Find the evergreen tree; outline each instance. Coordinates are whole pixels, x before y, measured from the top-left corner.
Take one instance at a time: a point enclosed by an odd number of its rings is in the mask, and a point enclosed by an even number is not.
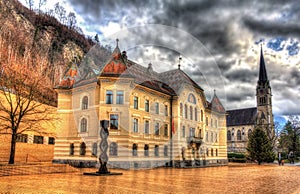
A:
[[[251,136],[250,136],[247,148],[248,153],[248,157],[253,161],[257,161],[259,165],[263,162],[270,162],[274,161],[275,157],[275,153],[274,152],[270,141],[265,132],[265,131],[260,128],[255,128]]]

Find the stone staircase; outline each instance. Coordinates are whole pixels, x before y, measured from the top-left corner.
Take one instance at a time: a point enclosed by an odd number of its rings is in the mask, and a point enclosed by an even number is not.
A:
[[[46,163],[42,164],[35,164],[29,165],[31,164],[21,165],[0,165],[0,177],[5,176],[24,175],[43,174],[62,173],[68,173],[79,172],[79,170],[67,164],[58,164]]]

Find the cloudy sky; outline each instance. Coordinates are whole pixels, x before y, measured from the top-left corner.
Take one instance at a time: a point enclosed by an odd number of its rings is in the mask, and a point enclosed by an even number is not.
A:
[[[59,2],[69,11],[74,11],[77,15],[78,24],[83,30],[85,34],[93,36],[99,34],[101,42],[105,42],[108,37],[113,38],[118,37],[120,49],[126,49],[129,58],[146,66],[150,61],[157,71],[177,68],[179,55],[182,55],[181,68],[186,72],[204,88],[208,99],[212,96],[212,92],[215,88],[227,109],[244,108],[256,106],[255,93],[256,84],[258,77],[258,64],[261,44],[263,49],[269,79],[272,87],[273,97],[273,113],[278,116],[292,114],[299,114],[300,94],[299,47],[298,43],[300,34],[300,5],[297,1],[269,0],[253,0],[249,1],[233,0],[224,1],[214,0],[153,0],[149,1],[131,0],[122,1],[118,0],[67,0]],[[51,1],[44,8],[51,9],[56,1]]]

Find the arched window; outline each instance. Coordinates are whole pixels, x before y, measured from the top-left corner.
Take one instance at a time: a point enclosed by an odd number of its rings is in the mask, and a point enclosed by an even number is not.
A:
[[[231,141],[231,131],[229,129],[227,132],[227,141]]]
[[[241,139],[241,131],[239,129],[237,132],[237,140],[240,141],[241,141],[242,137]]]
[[[133,156],[137,156],[137,151],[138,147],[137,144],[133,144],[132,149],[132,154]]]
[[[86,118],[82,118],[80,124],[80,132],[87,132],[87,119]]]
[[[183,116],[183,105],[184,104],[180,103],[180,116]]]
[[[188,102],[195,104],[196,104],[196,99],[194,95],[193,94],[189,94],[188,98]]]
[[[144,156],[149,156],[149,146],[146,144],[144,147]]]
[[[201,110],[200,113],[201,121],[203,122],[204,115],[203,114],[203,110]]]
[[[118,147],[117,143],[113,142],[110,144],[109,151],[109,155],[112,156],[117,156],[118,151]]]
[[[198,120],[197,108],[195,108],[195,121],[199,121]]]
[[[184,109],[185,115],[185,119],[189,118],[188,117],[188,108],[186,104],[184,106],[185,111]]]
[[[84,156],[86,153],[86,145],[83,141],[80,145],[80,155]]]
[[[70,155],[74,155],[74,143],[71,143],[70,146]]]
[[[190,106],[190,120],[193,120],[193,108],[194,107]]]
[[[82,100],[82,108],[81,106],[82,110],[88,109],[88,97],[86,96],[84,96]]]
[[[248,137],[249,139],[252,134],[252,130],[250,128],[248,131]]]
[[[92,154],[93,156],[97,156],[97,143],[93,143],[92,150]]]

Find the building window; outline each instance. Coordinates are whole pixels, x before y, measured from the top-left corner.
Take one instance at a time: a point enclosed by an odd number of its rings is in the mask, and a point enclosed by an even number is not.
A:
[[[154,133],[155,135],[159,135],[159,123],[157,123],[159,122],[155,123],[155,129]]]
[[[138,97],[136,96],[134,96],[134,109],[138,109]]]
[[[195,108],[195,121],[198,121],[198,117],[197,108]]]
[[[86,118],[82,118],[80,124],[80,132],[87,132],[87,119]]]
[[[165,111],[165,116],[168,116],[168,106],[166,105],[163,107],[165,108],[164,113]]]
[[[70,155],[74,155],[74,143],[71,143],[70,146],[70,153],[69,151]]]
[[[193,120],[193,108],[194,107],[190,106],[190,120]]]
[[[159,103],[157,101],[155,104],[155,113],[158,114],[159,114]]]
[[[182,126],[182,137],[185,137],[185,126]]]
[[[110,129],[118,129],[118,114],[110,114]]]
[[[145,120],[144,128],[144,132],[145,134],[149,134],[149,121],[147,120]]]
[[[183,105],[184,104],[180,103],[180,116],[183,116]]]
[[[231,141],[231,131],[229,129],[227,132],[227,141]]]
[[[132,149],[132,154],[133,156],[137,156],[139,154],[137,152],[138,148],[137,144],[133,144]]]
[[[17,134],[17,137],[16,142],[20,142],[27,143],[28,139],[28,135],[26,134]]]
[[[196,99],[194,95],[193,94],[189,94],[188,98],[188,102],[195,104],[196,104]]]
[[[98,148],[97,143],[93,143],[92,150],[92,156],[97,156],[97,146]]]
[[[83,141],[80,145],[80,155],[83,156],[86,154],[86,145]]]
[[[88,109],[88,97],[86,96],[84,96],[82,100],[82,110]]]
[[[200,113],[201,121],[203,122],[204,115],[203,114],[203,110],[201,110]]]
[[[218,122],[216,118],[215,122],[215,126],[217,129],[218,125]]]
[[[43,136],[38,136],[34,135],[34,139],[33,143],[39,144],[43,144]]]
[[[138,119],[134,118],[133,123],[133,131],[134,133],[138,133]]]
[[[168,134],[168,124],[165,124],[164,127],[164,136],[166,136],[167,138]]]
[[[146,144],[144,147],[144,156],[149,156],[149,146]]]
[[[213,119],[211,117],[211,121],[210,126],[213,127]]]
[[[239,129],[237,132],[237,140],[240,141],[241,141],[241,131]]]
[[[189,118],[188,117],[188,109],[187,111],[188,108],[186,104],[185,103],[184,109],[185,115],[185,119]]]
[[[218,156],[218,149],[215,150],[215,155]]]
[[[214,156],[213,152],[214,153],[213,148],[212,147],[211,150],[211,156]]]
[[[159,146],[157,145],[155,145],[154,150],[154,154],[155,156],[159,156]]]
[[[213,132],[211,132],[211,142],[215,142],[213,140]]]
[[[48,144],[54,145],[55,143],[55,138],[53,137],[49,137],[48,140]]]
[[[166,144],[164,147],[164,156],[168,156],[168,146]]]
[[[252,130],[250,128],[248,131],[248,137],[249,139],[252,133]]]
[[[206,142],[208,142],[208,132],[206,132]]]
[[[106,93],[106,104],[113,104],[113,91],[109,90],[107,90]]]
[[[216,131],[215,136],[215,142],[218,142],[218,133]]]
[[[206,148],[206,152],[207,158],[209,155],[209,150],[210,149]]]
[[[124,92],[122,91],[117,91],[116,102],[116,104],[124,104]]]
[[[206,117],[206,126],[208,126],[208,117]]]
[[[149,100],[145,100],[145,111],[148,112],[149,112]]]
[[[189,136],[191,137],[195,137],[195,128],[190,128],[190,132]]]
[[[109,155],[112,156],[117,156],[118,151],[118,147],[117,143],[113,142],[110,144],[109,151]]]

